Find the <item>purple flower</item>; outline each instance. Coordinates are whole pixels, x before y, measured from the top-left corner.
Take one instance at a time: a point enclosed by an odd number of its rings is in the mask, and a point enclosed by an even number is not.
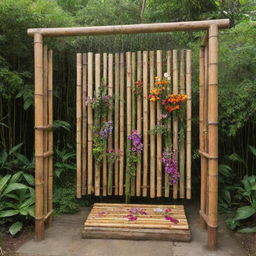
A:
[[[135,128],[132,132],[132,134],[128,136],[128,139],[131,141],[132,145],[131,151],[137,153],[141,153],[143,149],[142,136],[141,134],[138,134],[136,129]]]
[[[109,121],[105,123],[99,132],[99,134],[101,137],[106,139],[108,136],[112,134],[113,128],[113,122],[111,121]]]
[[[176,224],[180,222],[176,219],[170,216],[165,215],[165,217],[164,215],[165,219],[170,221],[171,222],[175,223]]]
[[[137,216],[135,216],[131,214],[127,215],[123,216],[123,217],[128,219],[129,221],[133,221],[137,220]]]
[[[178,181],[179,175],[176,158],[175,155],[175,151],[170,152],[165,151],[162,155],[162,161],[164,165],[165,174],[166,173],[170,175],[170,183],[172,184],[176,184]]]

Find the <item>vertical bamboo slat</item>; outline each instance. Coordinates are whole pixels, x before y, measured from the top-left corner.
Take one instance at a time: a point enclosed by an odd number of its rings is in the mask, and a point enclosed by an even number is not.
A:
[[[53,55],[52,50],[49,50],[48,53],[48,95],[47,93],[48,99],[48,123],[49,125],[53,125]],[[48,161],[48,208],[48,212],[51,212],[53,209],[53,155],[50,155]],[[48,150],[53,152],[53,131],[52,127],[49,131],[48,146]],[[51,225],[52,221],[52,213],[48,218],[48,225]]]
[[[162,136],[161,134],[157,134],[157,176],[157,197],[161,197],[162,195]],[[157,50],[157,77],[160,79],[162,79],[162,52],[161,50]],[[157,125],[160,125],[161,123],[161,104],[158,100],[156,108],[157,110]]]
[[[208,228],[208,247],[213,250],[216,246],[216,236],[217,228],[218,220],[217,222],[218,208],[218,26],[214,24],[210,26],[209,33],[209,56],[208,91],[208,142],[209,140],[208,149],[208,153],[210,157],[208,161],[209,165],[209,205]]]
[[[114,129],[114,148],[116,156],[118,153],[119,155],[119,97],[118,99],[119,91],[119,75],[120,77],[119,70],[119,53],[116,53],[115,56],[115,105],[114,109],[115,113]],[[115,178],[115,195],[118,195],[119,191],[118,187],[119,183],[119,161],[117,157],[114,164]]]
[[[103,157],[103,173],[102,177],[103,189],[103,196],[107,196],[107,163],[106,152],[105,150]],[[108,81],[107,79],[107,75],[108,67],[107,69],[108,62],[108,58],[107,53],[103,53],[103,83],[106,88],[107,86]],[[107,121],[106,120],[106,118],[104,118],[103,122]]]
[[[108,95],[112,97],[113,95],[113,54],[109,54],[108,59]],[[112,195],[113,179],[113,165],[112,163],[108,163],[108,195]],[[113,149],[113,140],[112,136],[109,136],[108,141],[108,151],[112,151]],[[113,120],[112,116],[113,114],[111,109],[108,114],[108,121]]]
[[[155,175],[156,166],[155,155],[156,157],[155,140],[155,134],[152,132],[155,126],[155,102],[151,101],[150,104],[150,132],[151,130],[150,137],[150,196],[151,198],[155,198],[155,179],[156,173]],[[151,89],[154,85],[154,51],[150,51],[150,87]]]
[[[84,52],[84,54],[82,54],[82,195],[86,195],[86,190],[87,172],[87,124],[87,107],[85,103],[86,102],[87,92],[87,56]]]
[[[167,51],[166,52],[166,71],[168,75],[168,81],[171,82],[171,51],[169,50]],[[170,194],[170,187],[169,174],[167,173],[165,173],[165,197],[167,197],[168,198]],[[171,147],[170,147],[171,143],[172,139],[171,138],[172,131],[171,133],[171,121],[169,121],[167,125],[169,134],[169,136],[167,136],[166,140],[169,140],[165,142],[168,143],[166,144],[170,144],[170,145],[168,145],[168,150],[171,150]],[[167,88],[169,94],[170,92],[171,94],[171,88]]]
[[[178,63],[177,54],[177,50],[173,50],[173,92],[174,94],[178,94]],[[173,119],[173,148],[175,151],[177,163],[177,165],[179,164],[178,159],[179,152],[178,147],[178,120],[177,116],[174,116]],[[173,187],[173,198],[176,199],[177,199],[178,195],[178,184],[174,184]]]
[[[124,168],[124,153],[125,155],[124,148],[124,54],[122,53],[120,53],[120,165],[119,172],[119,195],[122,196],[123,194],[123,186]]]
[[[187,126],[186,139],[187,137],[186,144],[186,195],[187,199],[191,199],[191,156],[192,158],[191,151],[191,132],[192,124],[191,126],[192,118],[192,105],[191,96],[192,98],[191,89],[191,50],[187,50],[186,53],[186,83],[187,103]]]
[[[180,144],[179,149],[180,147],[179,158],[179,170],[180,174],[179,181],[179,194],[180,198],[184,198],[185,196],[185,181],[184,183],[185,177],[185,131],[185,122],[183,122],[183,119],[185,119],[185,116],[182,116],[181,126],[180,130]],[[184,61],[184,57],[185,51],[183,50],[181,50],[180,55],[180,92],[181,94],[185,94],[185,76]]]
[[[147,196],[148,173],[148,53],[147,51],[143,51],[143,146],[144,144],[143,151],[143,197]]]
[[[100,54],[98,53],[96,54],[95,55],[95,91],[96,95],[94,96],[98,97],[100,92],[100,87],[101,77],[100,72],[101,74],[101,68],[100,63],[101,65],[100,58]],[[100,195],[100,171],[101,167],[95,160],[95,195],[98,196]],[[95,122],[96,126],[100,125],[100,120],[96,120],[95,118]]]
[[[93,180],[93,156],[92,152],[93,140],[93,111],[91,103],[89,103],[88,106],[88,193],[89,195],[92,194],[93,190],[92,186]],[[93,54],[94,53],[90,52],[88,54],[88,98],[91,100],[93,97]]]
[[[43,87],[44,85],[43,92],[44,96],[43,97],[43,122],[44,126],[48,126],[48,99],[47,95],[48,89],[48,50],[46,44],[43,49]],[[48,211],[48,158],[45,157],[43,161],[44,161],[44,215],[47,215]],[[45,154],[48,150],[48,130],[44,130],[44,143],[43,141],[44,147],[43,145]]]
[[[43,156],[43,130],[36,128],[37,127],[43,126],[43,92],[43,38],[41,34],[37,33],[34,36],[34,62],[35,78],[35,230],[36,240],[40,240],[44,239],[44,224],[43,217],[44,219],[43,210],[43,201],[44,203],[43,194],[43,184],[44,180],[43,171],[43,166],[44,164],[42,154]]]
[[[136,53],[134,52],[132,52],[131,60],[132,72],[132,107],[132,122],[131,127],[132,125],[132,130],[135,129],[136,125],[136,104],[135,99],[136,101],[135,93],[135,89],[134,91],[135,86],[136,72],[135,73],[136,63]],[[134,175],[131,175],[131,196],[135,196],[136,174],[135,172]]]
[[[136,108],[137,116],[137,130],[139,134],[142,134],[142,99],[141,94],[142,93],[138,92],[137,99],[137,110]],[[139,161],[136,168],[136,194],[137,196],[141,196],[141,161]],[[142,82],[142,56],[141,51],[138,51],[137,54],[137,80],[139,83]]]
[[[132,123],[132,119],[131,112],[132,112],[131,103],[132,98],[131,91],[132,76],[131,57],[131,52],[126,52],[126,91],[127,89],[126,97],[126,101],[127,123],[127,137],[131,134],[132,130],[132,126],[131,128]],[[126,179],[125,185],[125,189],[126,203],[128,203],[130,199],[130,185],[131,177],[129,167],[127,163],[126,166],[126,174],[125,181]],[[131,142],[127,138],[127,158],[129,157],[130,151]]]

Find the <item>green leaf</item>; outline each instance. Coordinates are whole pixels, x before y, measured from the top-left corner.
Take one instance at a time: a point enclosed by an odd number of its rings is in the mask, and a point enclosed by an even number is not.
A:
[[[34,177],[34,176],[30,174],[24,173],[23,177],[24,177],[28,184],[32,186],[35,184]]]
[[[246,227],[248,228],[243,228],[238,230],[238,232],[245,233],[252,233],[256,232],[256,227]]]
[[[0,154],[0,164],[2,167],[5,163],[8,157],[8,153],[7,155],[6,151],[2,150],[2,152]]]
[[[20,183],[11,183],[13,184],[9,184],[6,188],[3,194],[4,195],[5,195],[13,191],[23,189],[28,189],[28,186],[25,185]]]
[[[252,146],[248,145],[248,147],[251,152],[255,157],[256,155],[256,148]]]
[[[11,181],[10,179],[10,184],[15,183],[18,181],[19,181],[19,180],[23,173],[24,172],[20,171],[18,172],[13,175],[12,176]]]
[[[23,225],[23,223],[19,221],[16,222],[10,226],[9,231],[11,235],[15,235],[16,234],[22,229]]]
[[[4,210],[6,211],[1,211],[0,214],[0,218],[6,217],[10,217],[18,214],[20,212],[17,210]]]
[[[244,206],[239,208],[238,207],[236,214],[234,218],[234,220],[240,220],[248,218],[255,214],[256,212],[254,208],[250,206]]]
[[[11,155],[17,151],[19,149],[20,149],[23,144],[24,143],[19,143],[21,144],[15,145],[11,150],[10,148],[9,155]]]
[[[0,180],[0,195],[1,195],[4,188],[8,182],[11,177],[11,175],[9,174],[7,175],[6,175],[2,178]]]
[[[21,162],[26,165],[29,165],[30,163],[30,162],[24,155],[19,153],[16,153],[14,154],[17,159]]]

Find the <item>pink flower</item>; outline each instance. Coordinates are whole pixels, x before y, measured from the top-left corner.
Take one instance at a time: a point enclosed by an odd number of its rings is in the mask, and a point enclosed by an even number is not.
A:
[[[170,216],[166,216],[168,215],[164,216],[166,220],[170,220],[169,221],[174,223],[175,224],[179,223],[180,222],[176,219]]]

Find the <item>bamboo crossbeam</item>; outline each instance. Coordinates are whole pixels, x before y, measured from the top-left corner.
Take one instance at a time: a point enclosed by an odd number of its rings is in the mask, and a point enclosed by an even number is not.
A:
[[[216,24],[220,28],[229,28],[229,23],[230,25],[229,19],[218,19],[214,20],[194,21],[179,22],[163,23],[141,24],[124,25],[106,26],[79,27],[55,28],[36,28],[28,29],[27,32],[29,36],[33,36],[34,34],[39,33],[44,36],[70,36],[93,35],[123,34],[149,33],[161,32],[182,31],[188,31],[207,30],[212,24]]]
[[[199,150],[199,154],[204,157],[210,159],[218,159],[218,156],[212,156],[207,153],[203,151]]]
[[[49,125],[40,126],[36,126],[33,128],[38,129],[39,129],[47,131],[49,131],[53,129],[53,124],[47,124]]]
[[[51,150],[45,152],[44,153],[39,155],[40,154],[35,154],[35,158],[50,158],[48,157],[53,156],[54,152]]]

